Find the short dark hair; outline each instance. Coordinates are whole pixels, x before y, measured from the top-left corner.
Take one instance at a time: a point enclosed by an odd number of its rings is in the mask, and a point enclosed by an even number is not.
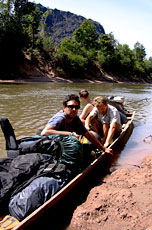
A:
[[[85,98],[87,98],[89,94],[89,92],[85,89],[83,89],[79,91],[79,96]]]
[[[80,101],[78,96],[74,94],[69,94],[71,95],[67,95],[64,100],[63,102],[63,106],[67,107],[65,106],[67,106],[67,102],[73,100],[77,101],[79,106],[80,106]]]

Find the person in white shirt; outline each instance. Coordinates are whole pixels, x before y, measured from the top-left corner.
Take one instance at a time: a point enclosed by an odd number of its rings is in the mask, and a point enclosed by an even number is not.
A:
[[[107,99],[101,96],[94,98],[92,104],[93,102],[94,107],[93,109],[88,116],[85,121],[85,125],[86,129],[90,130],[91,120],[94,119],[96,117],[97,120],[101,122],[103,129],[102,127],[103,135],[102,144],[104,144],[104,147],[110,146],[109,145],[113,137],[116,133],[120,133],[121,129],[121,126],[120,115],[117,109],[113,106],[109,105]]]

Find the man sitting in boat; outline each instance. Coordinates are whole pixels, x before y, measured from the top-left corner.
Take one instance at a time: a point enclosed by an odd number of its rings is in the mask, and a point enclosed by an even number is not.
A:
[[[102,145],[100,141],[88,130],[85,128],[77,114],[78,114],[78,110],[80,107],[80,101],[78,96],[74,94],[72,94],[66,96],[63,102],[63,110],[61,110],[51,118],[45,128],[42,130],[41,135],[43,136],[47,136],[53,134],[57,134],[70,135],[74,136],[79,139],[80,135],[82,135],[86,137],[94,145],[99,149],[111,154],[113,153],[112,149],[106,147]]]
[[[114,135],[120,133],[121,127],[120,115],[117,109],[114,107],[108,104],[108,103],[107,99],[101,96],[94,98],[93,101],[94,106],[95,106],[86,119],[85,124],[86,129],[89,130],[90,130],[91,120],[95,118],[96,116],[97,120],[101,122],[103,129],[102,127],[103,136],[102,143],[106,149],[108,147]]]

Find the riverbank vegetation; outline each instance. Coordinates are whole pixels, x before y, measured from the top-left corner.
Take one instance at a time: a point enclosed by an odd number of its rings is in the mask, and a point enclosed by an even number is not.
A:
[[[27,0],[2,0],[0,3],[0,57],[1,61],[0,66],[0,78],[4,80],[11,77],[12,79],[21,76],[22,72],[20,66],[24,66],[25,63],[31,64],[43,72],[48,73],[52,70],[59,76],[70,79],[75,78],[79,78],[83,79],[90,76],[99,79],[104,76],[105,72],[118,77],[120,81],[152,82],[152,56],[148,60],[146,57],[146,52],[144,46],[137,41],[132,51],[127,44],[121,44],[115,39],[113,34],[103,34],[105,33],[98,34],[95,27],[90,20],[84,20],[79,28],[77,28],[73,34],[73,38],[64,38],[59,44],[55,45],[47,30],[47,26],[46,21],[51,12],[50,8],[44,12],[40,11],[37,5]]]

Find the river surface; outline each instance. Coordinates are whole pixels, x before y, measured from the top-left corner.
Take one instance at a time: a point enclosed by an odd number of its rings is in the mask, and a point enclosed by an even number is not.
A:
[[[127,109],[136,110],[133,133],[121,152],[114,166],[114,169],[121,167],[131,167],[139,164],[145,156],[152,153],[151,147],[152,143],[152,85],[148,84],[123,84],[101,83],[0,83],[0,117],[7,117],[10,121],[15,131],[16,137],[19,138],[26,136],[34,135],[37,131],[45,126],[50,117],[61,109],[62,109],[62,101],[65,95],[73,93],[78,94],[79,90],[83,88],[88,89],[91,98],[102,95],[103,96],[124,96],[125,100],[124,104]],[[4,135],[0,129],[0,157],[6,157],[5,142]],[[80,113],[84,105],[82,103],[79,113]]]

